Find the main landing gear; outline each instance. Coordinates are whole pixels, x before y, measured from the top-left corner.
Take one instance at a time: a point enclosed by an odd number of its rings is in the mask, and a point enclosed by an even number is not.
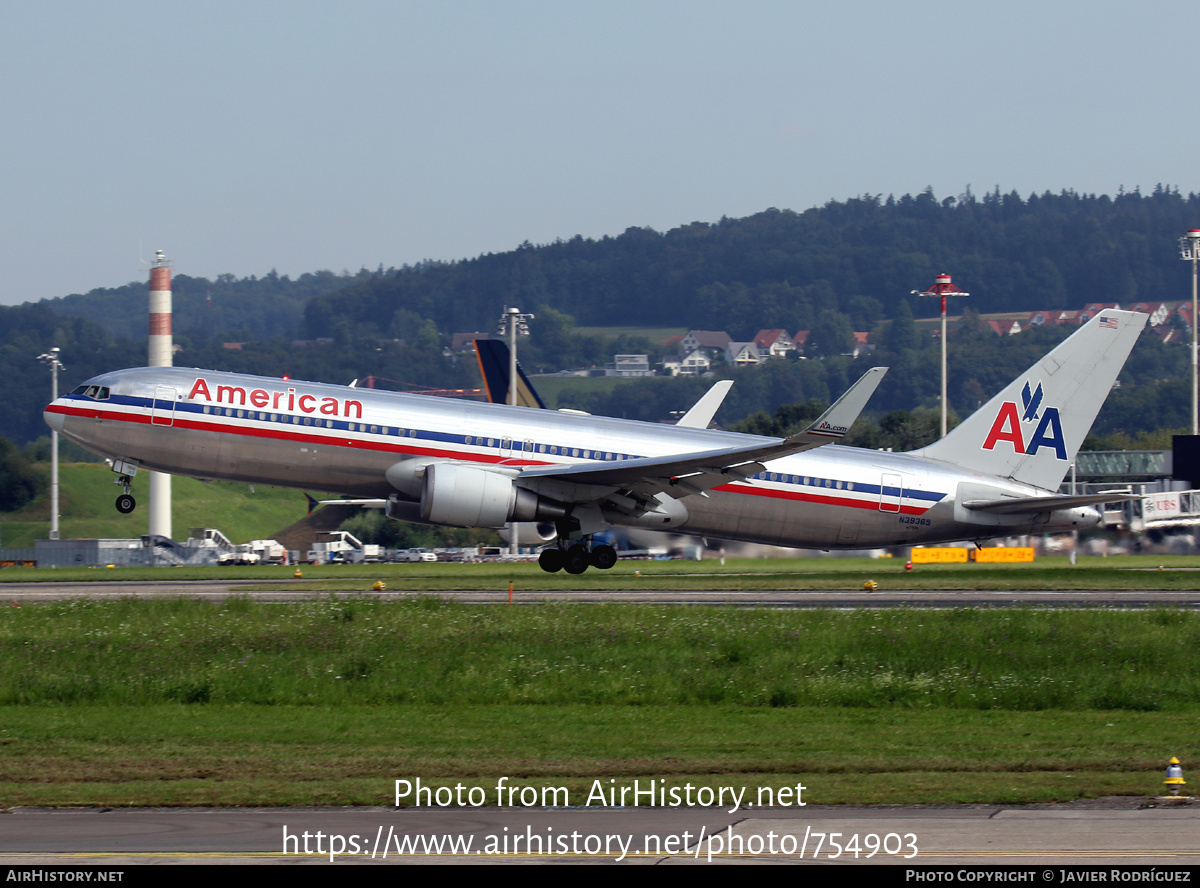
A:
[[[117,497],[115,504],[118,511],[123,514],[130,514],[136,509],[136,501],[131,492],[131,478],[127,475],[121,475],[116,479],[115,483],[122,485],[123,493]]]
[[[590,565],[603,570],[611,569],[617,562],[617,555],[614,548],[606,544],[593,545],[591,536],[586,536],[565,548],[557,544],[544,549],[539,556],[538,563],[542,570],[552,573],[562,570],[574,575],[583,574]]]

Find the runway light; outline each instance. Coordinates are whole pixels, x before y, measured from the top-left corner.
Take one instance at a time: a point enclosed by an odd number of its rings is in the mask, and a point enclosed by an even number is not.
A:
[[[863,587],[862,587],[864,591],[877,591],[879,588],[879,584],[872,579],[869,579],[864,582]]]
[[[303,577],[302,570],[298,567],[293,574],[294,578],[299,579]]]
[[[911,560],[906,562],[905,567],[905,571],[909,571],[913,570],[913,564]]]
[[[383,581],[377,581],[372,585],[372,590],[376,592],[381,592],[386,591],[386,586]]]
[[[1177,796],[1181,787],[1186,785],[1178,758],[1173,756],[1168,765],[1166,771],[1166,779],[1163,781],[1165,786],[1169,788],[1172,796]]]

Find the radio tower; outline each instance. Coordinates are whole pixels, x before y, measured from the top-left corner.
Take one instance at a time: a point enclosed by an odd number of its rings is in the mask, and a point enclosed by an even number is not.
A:
[[[171,264],[162,251],[158,249],[150,273],[148,367],[171,367],[173,362]],[[165,473],[149,472],[148,532],[153,535],[172,538],[171,505],[171,476]]]

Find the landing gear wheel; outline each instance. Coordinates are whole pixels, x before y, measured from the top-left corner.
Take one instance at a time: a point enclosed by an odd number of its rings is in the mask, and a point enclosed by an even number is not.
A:
[[[611,568],[616,564],[618,559],[616,551],[610,545],[602,544],[593,548],[590,554],[590,563],[597,568],[603,570],[607,570]]]
[[[128,514],[133,512],[136,507],[136,502],[133,496],[126,494],[121,494],[116,500],[116,507],[119,512],[123,514]]]
[[[582,574],[586,571],[589,565],[589,554],[587,548],[581,544],[577,544],[570,547],[565,554],[565,561],[564,568],[568,573],[576,575]]]
[[[549,573],[557,572],[563,568],[565,560],[565,553],[556,547],[545,549],[541,552],[538,559],[538,563],[542,570]]]

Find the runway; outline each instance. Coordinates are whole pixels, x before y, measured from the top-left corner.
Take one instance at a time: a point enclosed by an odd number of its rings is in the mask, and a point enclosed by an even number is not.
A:
[[[1144,864],[1166,869],[1200,865],[1200,807],[1143,807],[1145,800],[1113,799],[1051,806],[882,807],[878,808],[814,807],[729,811],[710,808],[420,808],[51,810],[17,809],[0,817],[0,862],[7,864],[50,864],[108,868],[146,864],[342,864],[619,862],[631,864],[790,863],[896,865],[1019,866]]]
[[[909,591],[695,591],[684,590],[526,591],[516,589],[511,600],[516,604],[569,601],[579,603],[635,603],[790,608],[932,607],[937,608],[1028,606],[1082,608],[1200,607],[1200,591],[1132,590],[1076,591],[983,591],[965,590]],[[219,602],[234,595],[266,603],[302,602],[332,595],[363,594],[379,600],[400,600],[417,596],[434,596],[469,604],[499,604],[509,602],[507,588],[491,592],[469,591],[369,591],[370,582],[348,583],[344,592],[281,590],[280,586],[295,587],[296,579],[263,581],[229,580],[60,583],[0,583],[0,604],[29,604],[83,597],[93,599],[190,597]]]

